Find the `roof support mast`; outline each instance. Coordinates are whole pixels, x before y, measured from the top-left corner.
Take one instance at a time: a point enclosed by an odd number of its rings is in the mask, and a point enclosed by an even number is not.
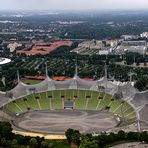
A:
[[[17,82],[19,83],[20,82],[20,78],[19,71],[17,71]]]
[[[107,89],[107,79],[108,81],[107,76],[107,66],[105,62],[105,86]]]
[[[78,75],[78,69],[77,60],[77,56],[76,54],[76,58],[75,67],[75,71],[74,78],[77,79]]]
[[[47,78],[48,76],[48,68],[47,63],[46,61],[46,65],[45,72]]]

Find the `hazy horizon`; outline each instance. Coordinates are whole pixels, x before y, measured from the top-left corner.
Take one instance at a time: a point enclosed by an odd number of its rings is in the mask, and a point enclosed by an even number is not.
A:
[[[83,0],[76,0],[72,1],[68,0],[30,0],[6,0],[0,2],[0,10],[96,10],[100,11],[105,10],[122,10],[129,9],[127,10],[147,9],[148,11],[148,0],[93,0],[89,1]]]

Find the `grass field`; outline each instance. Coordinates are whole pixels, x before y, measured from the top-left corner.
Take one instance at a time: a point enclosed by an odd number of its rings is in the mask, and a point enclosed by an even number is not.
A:
[[[41,80],[29,79],[25,79],[21,81],[26,84],[31,85],[37,84],[41,82]]]

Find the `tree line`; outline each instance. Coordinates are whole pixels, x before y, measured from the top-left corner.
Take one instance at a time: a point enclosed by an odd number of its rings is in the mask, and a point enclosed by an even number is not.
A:
[[[77,148],[102,148],[107,147],[107,145],[117,142],[122,142],[120,141],[129,142],[143,142],[148,143],[148,132],[144,131],[145,132],[130,132],[126,133],[122,130],[117,133],[113,133],[107,134],[106,133],[96,136],[92,136],[92,134],[82,134],[77,130],[72,129],[68,129],[65,133],[66,137],[67,137],[67,141],[72,145],[70,146],[75,146]]]
[[[67,140],[60,141],[61,142],[59,145],[67,147],[84,148],[104,148],[108,146],[106,145],[112,144],[120,142],[143,142],[148,143],[148,132],[145,131],[141,132],[132,132],[132,131],[127,133],[122,130],[117,133],[108,133],[110,134],[103,133],[97,136],[93,136],[92,134],[82,134],[77,130],[71,129],[67,129],[67,130],[65,133]],[[14,134],[12,131],[12,127],[10,123],[6,122],[0,122],[0,147],[5,148],[53,148],[56,146],[53,144],[58,144],[59,141],[45,140],[42,136],[42,138],[38,137],[22,136],[23,135]]]
[[[0,122],[0,147],[5,148],[51,148],[52,146],[52,142],[48,140],[48,141],[43,138],[37,137],[34,138],[34,137],[18,135],[19,134],[14,134],[12,131],[12,127],[10,123],[6,122]]]

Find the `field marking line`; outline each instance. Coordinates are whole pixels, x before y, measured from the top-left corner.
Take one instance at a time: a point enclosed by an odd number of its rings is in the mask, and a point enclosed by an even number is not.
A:
[[[132,108],[130,107],[128,108],[123,111],[124,113],[130,109]]]
[[[40,111],[41,109],[41,108],[39,100],[37,98],[36,102],[37,101]]]
[[[87,99],[85,107],[85,111],[87,108],[89,100]]]
[[[108,106],[110,107],[112,105],[113,101],[110,101],[109,105]]]
[[[15,103],[16,106],[22,113],[23,111],[17,103]]]
[[[133,111],[132,112],[125,116],[126,117],[127,117],[132,114],[136,112]]]
[[[112,112],[115,113],[123,104],[122,103]]]
[[[100,100],[99,98],[98,103],[96,107],[96,111],[97,110],[101,102],[101,98]]]

